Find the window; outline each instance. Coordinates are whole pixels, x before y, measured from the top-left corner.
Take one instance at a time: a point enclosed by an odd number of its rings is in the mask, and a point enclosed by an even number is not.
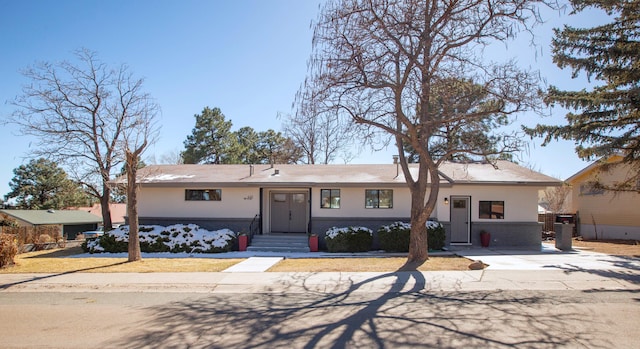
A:
[[[214,189],[194,190],[187,189],[185,192],[185,201],[221,201],[221,189]]]
[[[479,201],[479,218],[484,219],[504,219],[504,201]]]
[[[604,194],[604,189],[602,189],[598,183],[599,182],[592,181],[591,182],[587,182],[580,185],[580,195],[600,195]]]
[[[287,201],[287,194],[277,193],[275,194],[273,194],[273,201],[275,202],[282,203],[286,203]]]
[[[384,189],[382,190],[371,190],[367,189],[369,190],[365,190],[365,208],[393,208],[393,190]]]
[[[453,208],[456,209],[466,209],[467,203],[467,199],[453,199]]]
[[[340,208],[340,189],[321,189],[321,208]]]

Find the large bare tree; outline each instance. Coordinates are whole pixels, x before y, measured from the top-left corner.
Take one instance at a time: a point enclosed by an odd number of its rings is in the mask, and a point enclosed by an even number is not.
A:
[[[439,189],[439,166],[463,153],[470,157],[494,160],[502,153],[517,150],[521,145],[518,138],[499,127],[509,123],[504,119],[539,105],[537,74],[519,69],[513,61],[495,62],[485,59],[483,50],[491,45],[512,39],[518,32],[527,31],[539,21],[538,8],[542,1],[514,0],[329,0],[323,7],[314,28],[313,47],[308,76],[297,101],[302,104],[305,96],[315,95],[322,99],[327,109],[321,112],[341,113],[368,130],[392,137],[397,146],[404,176],[411,193],[411,236],[406,269],[414,268],[428,259],[426,222],[436,205]],[[407,145],[418,155],[419,171],[416,176],[410,172],[405,154]],[[477,103],[461,109],[446,104],[472,96],[483,96]]]
[[[318,99],[311,91],[299,91],[301,100],[294,113],[285,117],[283,128],[285,135],[294,142],[297,148],[301,149],[306,159],[305,164],[328,164],[333,162],[340,156],[346,164],[354,157],[350,149],[358,142],[354,142],[355,130],[350,120],[337,113],[327,112],[326,106],[322,105],[323,101]]]
[[[95,52],[85,49],[75,51],[75,62],[65,61],[57,63],[40,63],[26,69],[23,73],[29,82],[13,103],[17,108],[8,120],[20,126],[20,132],[24,135],[34,136],[37,141],[33,155],[49,158],[64,166],[71,178],[82,184],[89,194],[97,198],[101,204],[104,227],[107,231],[113,227],[109,205],[111,191],[108,182],[124,162],[124,148],[119,145],[130,119],[139,117],[142,111],[122,107],[130,101],[150,98],[142,90],[142,79],[134,78],[125,64],[113,68],[99,60]]]
[[[545,208],[553,213],[562,213],[569,212],[569,206],[572,190],[571,186],[565,184],[559,187],[554,187],[545,189],[542,193],[542,204],[544,204]]]
[[[137,199],[138,189],[137,177],[141,156],[149,146],[155,142],[159,131],[155,121],[160,107],[145,93],[133,94],[124,92],[139,90],[141,82],[125,78],[125,83],[118,85],[118,89],[124,97],[120,99],[119,109],[121,114],[126,116],[123,121],[124,129],[121,140],[118,144],[125,156],[125,169],[127,181],[127,212],[129,227],[128,254],[128,261],[136,261],[141,259],[141,251],[139,233]]]

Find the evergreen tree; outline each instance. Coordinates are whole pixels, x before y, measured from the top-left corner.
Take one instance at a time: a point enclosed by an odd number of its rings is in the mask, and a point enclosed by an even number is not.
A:
[[[566,26],[561,29],[555,29],[555,36],[553,40],[553,60],[561,68],[572,68],[574,78],[583,72],[588,78],[597,80],[600,84],[590,90],[564,91],[552,86],[546,96],[546,104],[557,105],[575,111],[566,115],[567,124],[558,126],[546,125],[537,125],[534,129],[524,129],[531,136],[544,136],[543,146],[553,140],[562,139],[575,141],[577,154],[585,160],[617,154],[624,156],[624,161],[635,167],[637,181],[640,164],[640,0],[609,1],[605,0],[571,0],[575,13],[590,7],[602,9],[613,19],[610,23],[590,28],[577,28]]]
[[[18,207],[26,209],[61,209],[69,207],[89,205],[90,201],[88,197],[82,190],[81,186],[69,179],[65,171],[54,162],[43,158],[32,160],[26,165],[22,165],[14,170],[14,176],[9,185],[12,191],[6,195],[5,199],[15,199]]]
[[[196,115],[196,124],[192,132],[184,143],[186,148],[181,154],[184,164],[196,164],[200,163],[211,164],[243,164],[296,163],[302,158],[301,151],[292,145],[292,141],[281,134],[271,129],[264,132],[257,132],[251,127],[243,127],[235,132],[231,132],[232,122],[226,120],[219,108],[211,109],[206,106],[201,115]]]
[[[201,114],[195,114],[196,124],[192,131],[192,134],[187,136],[187,140],[184,142],[185,148],[182,155],[185,164],[196,164],[200,163],[213,164],[225,163],[224,159],[229,153],[230,144],[232,141],[231,133],[232,121],[227,121],[219,108],[213,108],[205,107]]]

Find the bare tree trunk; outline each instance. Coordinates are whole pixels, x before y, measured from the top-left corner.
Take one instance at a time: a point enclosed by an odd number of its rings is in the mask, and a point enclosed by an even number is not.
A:
[[[402,268],[402,270],[414,270],[425,262],[428,258],[427,228],[426,223],[427,219],[423,213],[424,209],[424,194],[414,193],[412,194],[411,213],[411,228],[409,250],[406,263]]]
[[[422,161],[420,164],[419,181],[415,182],[409,186],[411,193],[412,200],[411,205],[411,228],[409,250],[406,263],[402,266],[400,270],[414,270],[428,260],[428,240],[426,223],[434,209],[437,202],[439,191],[439,175],[436,164],[428,161]],[[427,189],[429,193],[427,198]]]
[[[113,225],[110,208],[110,189],[105,184],[103,187],[103,194],[100,198],[101,212],[102,214],[104,231],[109,231],[113,229]]]
[[[127,211],[129,223],[128,261],[131,262],[141,260],[141,254],[138,223],[137,200],[137,185],[136,180],[138,161],[138,154],[127,151],[126,154],[127,189]]]

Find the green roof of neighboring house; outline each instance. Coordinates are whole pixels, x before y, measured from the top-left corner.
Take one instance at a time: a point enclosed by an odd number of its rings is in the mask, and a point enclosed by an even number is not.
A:
[[[72,210],[0,210],[0,214],[5,214],[9,216],[34,225],[54,225],[61,224],[65,225],[84,224],[100,223],[101,219],[95,215],[84,211]]]

